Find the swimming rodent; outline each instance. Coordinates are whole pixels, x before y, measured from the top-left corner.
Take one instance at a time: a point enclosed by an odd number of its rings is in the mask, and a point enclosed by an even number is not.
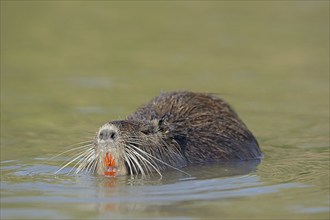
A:
[[[157,173],[161,174],[165,169],[179,169],[190,164],[204,163],[217,161],[246,160],[253,160],[260,159],[262,154],[257,141],[251,132],[227,102],[212,94],[183,91],[162,93],[138,109],[124,120],[111,121],[100,127],[93,141],[87,145],[88,149],[81,157],[80,162],[75,172],[87,171],[101,175],[109,176],[128,175]]]

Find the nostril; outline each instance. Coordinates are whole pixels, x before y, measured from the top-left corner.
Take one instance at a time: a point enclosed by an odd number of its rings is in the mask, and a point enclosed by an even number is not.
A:
[[[100,131],[99,135],[99,139],[102,140],[112,139],[113,140],[115,139],[117,134],[116,133],[115,131],[108,129],[104,129]]]
[[[105,135],[104,136],[104,131],[101,131],[99,135],[99,139],[103,140]]]
[[[117,134],[113,131],[110,132],[110,137],[111,139],[115,139],[116,135]]]

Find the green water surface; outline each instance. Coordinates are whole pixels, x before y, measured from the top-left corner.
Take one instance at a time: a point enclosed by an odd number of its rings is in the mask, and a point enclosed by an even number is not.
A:
[[[329,219],[329,13],[329,1],[100,1],[1,1],[1,219],[25,218],[30,219],[110,218],[223,219]],[[47,159],[68,149],[70,145],[90,138],[104,122],[124,117],[162,91],[187,90],[216,93],[232,105],[257,138],[266,157],[257,165],[218,165],[200,166],[185,168],[193,176],[189,178],[173,171],[167,174],[161,179],[139,180],[127,178],[110,179],[97,177],[87,174],[77,176],[54,173],[63,161],[48,161]]]

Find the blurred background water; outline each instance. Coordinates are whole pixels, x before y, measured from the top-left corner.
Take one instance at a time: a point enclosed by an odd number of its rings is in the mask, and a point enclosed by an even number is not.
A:
[[[329,219],[329,1],[169,1],[1,1],[1,214],[1,219],[20,218],[40,219],[78,218],[134,218],[203,219],[208,218],[297,219]],[[217,93],[233,106],[258,139],[265,156],[260,164],[214,164],[184,168],[193,176],[189,177],[171,170],[161,180],[157,176],[146,180],[133,179],[126,177],[112,179],[83,174],[78,176],[66,175],[67,170],[54,176],[62,161],[48,161],[49,158],[68,149],[70,145],[90,138],[100,125],[110,120],[123,118],[161,91],[186,90]]]

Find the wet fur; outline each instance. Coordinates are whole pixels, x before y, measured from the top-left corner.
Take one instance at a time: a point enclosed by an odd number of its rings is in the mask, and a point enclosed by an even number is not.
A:
[[[112,146],[98,144],[99,132],[94,141],[86,144],[87,148],[79,157],[74,157],[76,163],[78,162],[76,173],[86,171],[94,173],[101,169],[103,164],[104,152],[115,149],[116,160],[121,161],[126,168],[128,174],[136,174],[141,173],[143,176],[149,173],[156,172],[161,175],[161,171],[167,168],[171,168],[178,169],[189,164],[214,161],[247,160],[259,159],[262,155],[256,139],[231,107],[226,102],[214,95],[210,94],[187,92],[171,92],[161,94],[139,108],[125,120],[113,121],[106,124],[113,126],[118,130],[115,142],[115,148]],[[102,153],[97,149],[107,149]],[[69,165],[74,160],[70,160],[65,166]]]
[[[219,160],[230,160],[234,159],[247,160],[261,158],[261,152],[256,139],[231,107],[226,102],[214,95],[201,93],[183,92],[174,92],[172,93],[164,93],[150,101],[149,103],[141,107],[128,118],[129,121],[140,121],[144,124],[149,124],[151,133],[161,135],[164,142],[173,149],[179,148],[179,150],[184,157],[185,163],[196,163]],[[167,161],[168,155],[160,155]]]

